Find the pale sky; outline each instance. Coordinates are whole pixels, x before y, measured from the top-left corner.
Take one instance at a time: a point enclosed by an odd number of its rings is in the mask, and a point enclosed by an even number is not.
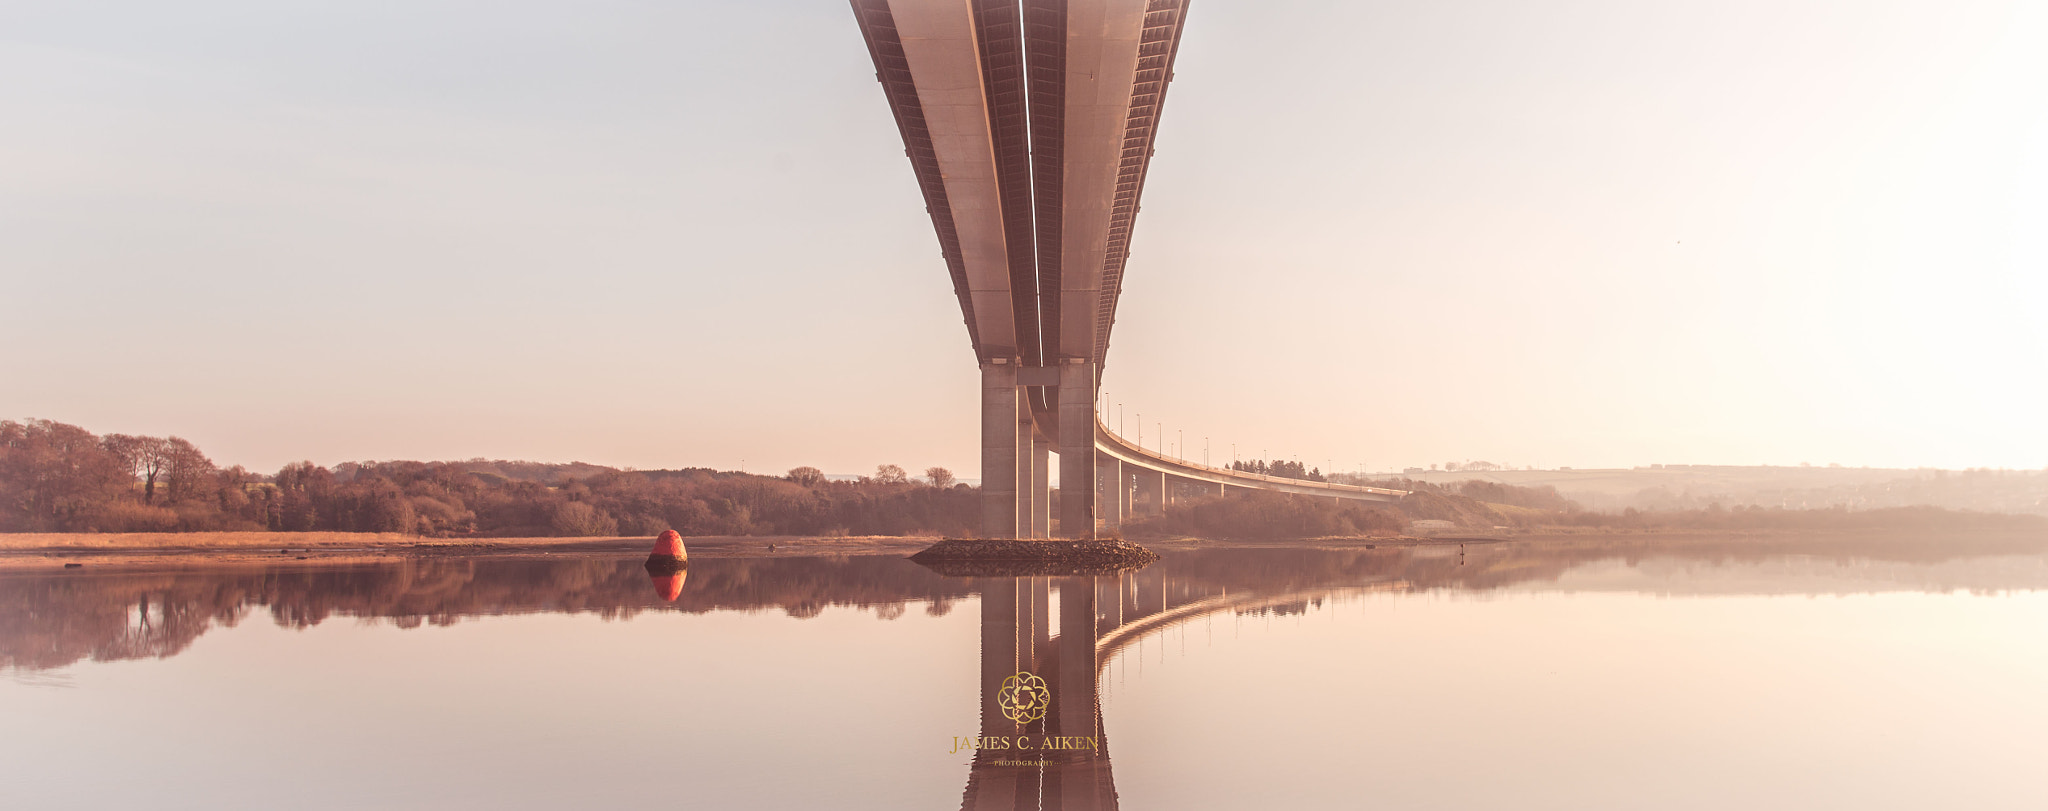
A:
[[[978,472],[977,369],[935,238],[851,12],[843,2],[0,3],[0,337],[0,418],[47,417],[104,432],[184,435],[220,461],[268,472],[293,460],[519,458],[632,466],[866,472],[880,462]],[[2038,2],[1237,2],[1193,3],[1137,228],[1104,384],[1109,422],[1186,433],[1189,457],[1283,456],[1350,471],[1480,459],[1515,465],[1597,467],[1660,463],[2048,467],[2048,11]]]

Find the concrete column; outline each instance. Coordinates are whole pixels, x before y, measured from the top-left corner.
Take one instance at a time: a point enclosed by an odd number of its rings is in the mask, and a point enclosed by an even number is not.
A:
[[[1049,455],[1052,449],[1052,443],[1041,438],[1034,431],[1032,446],[1033,472],[1032,479],[1031,538],[1051,538],[1051,513]]]
[[[1101,522],[1104,528],[1113,529],[1121,526],[1126,495],[1126,480],[1121,460],[1103,455],[1098,461],[1098,480],[1100,488],[1097,500]]]
[[[1133,493],[1135,481],[1133,474],[1134,468],[1124,466],[1118,492],[1122,499],[1121,512],[1127,518],[1137,515],[1133,498]]]
[[[1135,511],[1140,514],[1157,515],[1162,513],[1165,504],[1166,474],[1161,471],[1140,468],[1135,471],[1136,482]]]
[[[1017,508],[1015,525],[1009,538],[1033,538],[1033,513],[1046,508],[1040,492],[1035,486],[1041,475],[1036,468],[1035,437],[1036,433],[1035,418],[1032,412],[1027,388],[1019,388],[1017,397],[1015,450],[1017,493],[1016,500]]]
[[[1017,368],[1014,359],[992,359],[982,365],[982,451],[983,535],[990,538],[1015,538],[1018,512],[1017,441],[1019,392],[1016,384]]]
[[[1093,362],[1077,358],[1065,358],[1060,365],[1060,384],[1058,389],[1059,434],[1062,492],[1061,515],[1061,536],[1072,538],[1095,538],[1096,509],[1095,488],[1089,485],[1095,474],[1095,425],[1094,416],[1095,368]]]

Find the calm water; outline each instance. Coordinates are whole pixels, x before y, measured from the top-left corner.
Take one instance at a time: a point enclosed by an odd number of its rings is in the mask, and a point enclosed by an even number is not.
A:
[[[1935,541],[1524,545],[1362,549],[1263,548],[1181,552],[1139,572],[1095,577],[949,578],[891,556],[701,559],[681,582],[652,579],[632,558],[446,558],[374,565],[0,572],[0,808],[538,808],[606,806],[738,808],[2048,808],[2048,555],[2035,543]]]

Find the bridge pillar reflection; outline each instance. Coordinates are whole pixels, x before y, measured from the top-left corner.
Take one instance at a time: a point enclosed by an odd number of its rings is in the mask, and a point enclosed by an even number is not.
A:
[[[1067,577],[1060,580],[1061,609],[1056,671],[1053,681],[1053,720],[1049,735],[1091,737],[1098,743],[1094,749],[1062,751],[1057,757],[1059,761],[1048,776],[1046,793],[1057,801],[1044,807],[1067,809],[1113,809],[1118,805],[1102,726],[1098,676],[1095,585],[1093,577]]]
[[[983,536],[994,538],[1016,537],[1019,513],[1018,445],[1019,411],[1022,399],[1017,385],[1018,367],[1014,358],[990,358],[982,366],[982,450]]]
[[[1063,577],[998,577],[985,579],[981,597],[981,736],[1030,740],[1030,745],[976,749],[972,759],[962,808],[974,811],[1013,811],[1055,809],[1115,809],[1117,800],[1102,722],[1099,680],[1098,588],[1115,588],[1116,577],[1071,576]],[[1020,671],[1029,671],[1045,680],[1050,696],[1049,712],[1041,719],[1021,726],[1003,715],[998,700],[1002,683]],[[1051,596],[1056,579],[1059,598],[1056,636],[1052,635]],[[1059,747],[1048,743],[1060,737],[1090,739],[1086,745]]]
[[[1049,642],[1052,637],[1052,627],[1050,623],[1051,587],[1050,578],[1037,577],[1030,580],[1031,620],[1032,633],[1028,648],[1033,652],[1032,669],[1035,673],[1045,666],[1051,653]]]
[[[995,578],[983,591],[981,598],[981,668],[980,727],[984,736],[1007,734],[1016,727],[1003,713],[999,702],[1002,683],[1019,671],[1019,587],[1016,578]],[[1015,808],[1020,783],[1017,769],[975,768],[970,777],[966,808]],[[974,757],[977,768],[987,759],[980,749]]]

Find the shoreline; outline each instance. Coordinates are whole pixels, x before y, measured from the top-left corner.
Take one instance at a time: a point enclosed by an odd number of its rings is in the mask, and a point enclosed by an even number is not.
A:
[[[365,564],[411,559],[479,556],[612,558],[645,556],[652,545],[652,538],[618,536],[439,539],[396,534],[344,533],[199,532],[134,534],[0,533],[0,571],[58,568],[77,563],[83,568],[301,564],[310,565]],[[1647,551],[1699,543],[1746,544],[1922,543],[1948,537],[1963,547],[2048,548],[2048,537],[2037,533],[1958,530],[1930,531],[1779,530],[1736,532],[1680,531],[1587,533],[1577,532],[1367,537],[1335,537],[1258,541],[1192,538],[1138,539],[1131,542],[1161,551],[1231,548],[1398,549],[1522,543],[1564,546],[1593,545]],[[699,536],[683,538],[690,558],[699,559],[891,554],[908,557],[943,539],[925,536]]]
[[[0,570],[57,567],[71,563],[126,567],[175,565],[372,563],[406,559],[475,556],[610,557],[645,557],[653,546],[653,538],[620,536],[463,539],[429,538],[391,533],[285,532],[109,534],[57,533],[0,534]],[[685,549],[692,558],[810,556],[836,554],[910,554],[936,542],[936,538],[900,536],[811,537],[807,536],[701,536],[684,538]],[[98,543],[77,543],[80,538],[105,539]]]

